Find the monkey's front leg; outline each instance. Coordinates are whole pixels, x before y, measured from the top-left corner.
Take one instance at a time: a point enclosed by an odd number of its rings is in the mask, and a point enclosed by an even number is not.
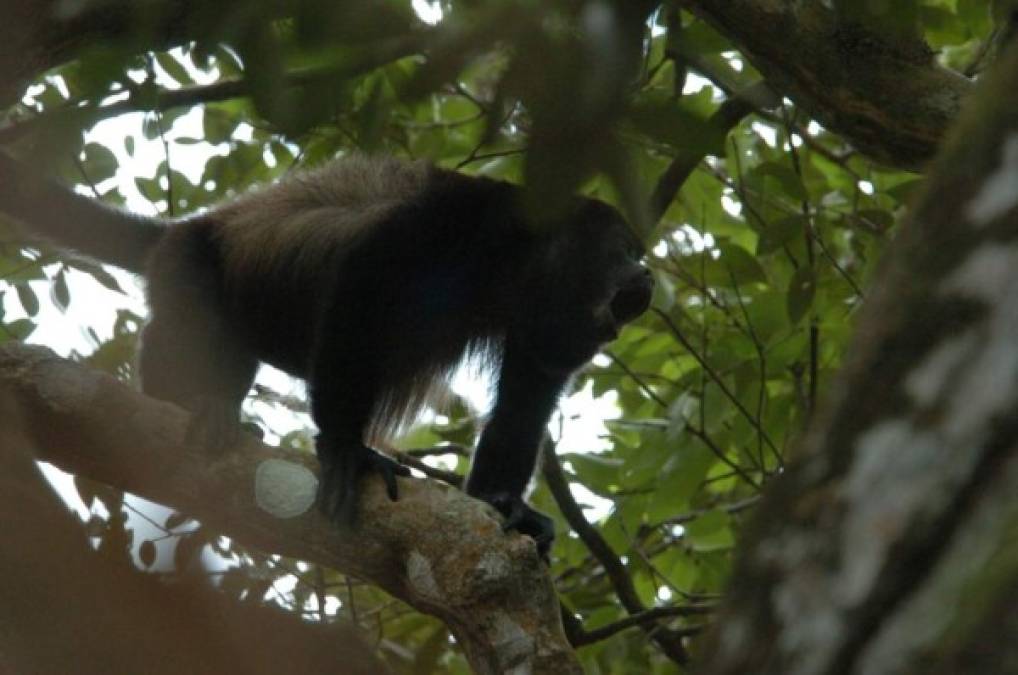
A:
[[[505,516],[504,529],[516,530],[533,538],[542,557],[546,558],[554,538],[554,523],[549,517],[529,506],[522,496],[532,475],[547,422],[569,375],[551,374],[539,367],[519,345],[509,342],[506,349],[499,377],[495,407],[478,443],[466,487],[467,493],[491,504]]]

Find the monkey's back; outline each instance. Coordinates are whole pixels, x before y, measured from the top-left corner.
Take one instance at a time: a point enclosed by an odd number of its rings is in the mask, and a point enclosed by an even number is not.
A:
[[[373,158],[357,155],[336,160],[317,169],[291,175],[270,186],[254,190],[210,212],[209,217],[215,224],[215,237],[223,255],[225,282],[228,288],[237,284],[247,287],[261,278],[275,279],[280,271],[323,270],[346,252],[359,236],[392,211],[421,193],[426,187],[430,170],[425,162],[408,163],[389,158]]]
[[[171,226],[152,254],[146,273],[149,299],[154,311],[176,304],[180,289],[198,285],[208,290],[232,333],[240,337],[259,358],[294,375],[305,376],[315,332],[337,274],[345,259],[378,222],[425,189],[431,169],[425,162],[407,163],[392,159],[354,156],[336,160],[314,170],[298,172],[270,185],[257,188],[207,212]]]

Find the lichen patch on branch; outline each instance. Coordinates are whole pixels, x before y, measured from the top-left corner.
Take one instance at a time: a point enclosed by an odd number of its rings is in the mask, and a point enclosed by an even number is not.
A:
[[[1013,133],[1004,142],[1000,167],[983,181],[982,186],[978,193],[967,206],[966,215],[977,227],[985,226],[996,220],[1018,205],[1018,134]]]

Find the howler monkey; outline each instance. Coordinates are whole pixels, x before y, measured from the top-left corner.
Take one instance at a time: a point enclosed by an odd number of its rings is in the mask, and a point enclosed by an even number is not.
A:
[[[535,228],[526,215],[520,186],[390,158],[346,157],[255,190],[198,214],[170,222],[130,215],[81,197],[0,155],[0,208],[60,245],[146,276],[151,319],[143,329],[140,368],[143,391],[193,411],[192,431],[212,446],[230,443],[238,427],[239,411],[261,360],[308,381],[321,467],[321,504],[332,518],[352,520],[358,479],[365,472],[381,473],[391,498],[396,498],[396,475],[408,475],[408,469],[367,446],[413,418],[434,384],[467,354],[482,355],[498,365],[496,402],[479,440],[465,490],[492,504],[507,517],[507,526],[532,536],[545,551],[553,536],[551,520],[522,501],[547,421],[568,378],[649,305],[653,282],[641,262],[643,247],[616,210],[600,201],[576,197],[558,222]]]

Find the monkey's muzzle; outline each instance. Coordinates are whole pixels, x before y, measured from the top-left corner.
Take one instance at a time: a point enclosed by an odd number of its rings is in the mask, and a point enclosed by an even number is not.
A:
[[[638,271],[626,279],[618,289],[612,299],[609,306],[615,325],[619,327],[635,319],[647,310],[651,301],[654,285],[654,281],[649,269],[641,266]]]

